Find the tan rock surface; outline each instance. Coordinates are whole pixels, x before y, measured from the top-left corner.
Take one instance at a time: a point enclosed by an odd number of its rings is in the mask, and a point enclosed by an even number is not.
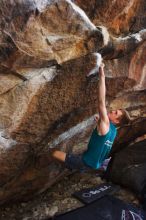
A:
[[[68,152],[71,148],[74,152],[82,152],[86,147],[91,130],[94,127],[93,116],[97,111],[98,103],[97,98],[98,80],[96,77],[90,80],[86,76],[96,63],[96,57],[92,52],[101,52],[105,60],[106,67],[105,68],[107,92],[107,103],[108,109],[121,108],[127,108],[133,119],[133,123],[125,128],[121,128],[114,150],[121,148],[122,144],[129,144],[136,138],[146,133],[145,123],[146,111],[145,113],[146,101],[146,68],[145,51],[146,29],[145,16],[143,12],[145,5],[145,1],[121,1],[117,8],[118,1],[103,1],[102,5],[100,0],[96,8],[93,12],[93,1],[80,1],[58,0],[45,1],[39,0],[15,1],[1,0],[0,5],[1,10],[0,18],[0,129],[0,204],[13,200],[26,200],[52,186],[60,178],[65,175],[63,167],[59,163],[52,161],[50,154],[50,148],[58,148]],[[123,141],[123,137],[127,132],[128,128],[130,131],[126,143]],[[130,30],[132,20],[137,18],[134,28]],[[76,2],[84,11],[75,5]]]

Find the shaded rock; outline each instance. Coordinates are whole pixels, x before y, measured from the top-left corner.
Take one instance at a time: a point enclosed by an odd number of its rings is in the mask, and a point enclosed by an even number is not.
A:
[[[136,34],[130,32],[130,22],[135,12],[135,16],[142,16],[143,8],[146,2],[130,1],[122,1],[116,10],[117,1],[113,1],[109,7],[110,1],[96,1],[99,7],[95,7],[93,12],[93,1],[88,2],[63,0],[59,1],[35,1],[31,0],[23,1],[7,1],[2,0],[0,3],[0,59],[1,63],[0,70],[0,162],[0,204],[16,200],[27,200],[50,187],[68,173],[61,164],[52,160],[51,153],[52,149],[59,149],[69,152],[81,153],[86,149],[90,133],[95,125],[93,118],[94,114],[97,113],[98,101],[97,93],[98,91],[98,77],[89,80],[86,76],[96,64],[96,57],[92,52],[100,52],[104,57],[106,66],[105,71],[106,76],[107,98],[108,110],[116,108],[126,108],[133,118],[133,122],[129,125],[119,128],[119,133],[112,153],[120,151],[125,148],[136,138],[146,133],[145,122],[146,113],[145,110],[146,103],[145,94],[146,79],[145,64],[145,51],[146,27],[142,21],[138,26],[135,26]],[[88,13],[86,15],[75,3],[82,7]],[[120,9],[122,14],[118,15]],[[89,16],[93,13],[94,17]],[[106,19],[111,16],[110,20]]]
[[[127,147],[116,154],[114,156],[110,162],[110,164],[107,171],[107,175],[112,181],[122,185],[131,189],[135,192],[140,195],[143,188],[146,182],[146,176],[145,172],[146,166],[146,155],[145,151],[146,140],[144,140],[128,146]]]
[[[24,207],[23,205],[23,207],[19,204],[15,205],[11,203],[11,204],[6,206],[5,208],[1,207],[0,208],[1,220],[9,219],[13,219],[36,220],[41,220],[49,218],[52,215],[57,215],[83,206],[83,204],[78,200],[72,196],[73,193],[84,188],[96,187],[99,184],[105,182],[99,177],[95,177],[97,176],[90,173],[83,174],[79,173],[74,173],[73,175],[69,175],[63,178],[58,184],[54,184],[50,190],[48,190],[39,196],[30,201],[26,202]],[[138,206],[138,201],[134,195],[129,191],[125,189],[122,188],[113,195],[125,201],[130,202],[130,203],[134,201]],[[19,212],[20,206],[23,211],[22,213]]]

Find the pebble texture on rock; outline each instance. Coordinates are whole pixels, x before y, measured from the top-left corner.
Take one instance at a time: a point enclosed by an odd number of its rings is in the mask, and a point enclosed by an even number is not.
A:
[[[131,124],[120,128],[113,152],[124,149],[137,138],[146,134],[146,62],[145,57],[146,49],[146,21],[144,10],[146,2],[142,0],[119,1],[95,1],[45,0],[1,0],[0,5],[0,204],[18,200],[27,200],[49,188],[66,174],[62,165],[52,160],[51,153],[52,148],[61,149],[65,151],[81,152],[85,150],[92,128],[95,126],[93,116],[97,112],[98,104],[97,94],[98,88],[98,81],[96,77],[90,81],[86,76],[96,64],[95,52],[100,52],[104,57],[107,92],[107,102],[108,110],[118,108],[127,108],[133,120]]]

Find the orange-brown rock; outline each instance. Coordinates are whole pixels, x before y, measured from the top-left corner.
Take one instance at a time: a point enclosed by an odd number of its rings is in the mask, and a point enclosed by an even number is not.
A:
[[[59,63],[82,56],[101,48],[103,44],[102,34],[100,33],[82,10],[70,1],[65,0],[57,1],[47,1],[39,0],[35,1],[31,0],[11,1],[5,0],[7,1],[1,1],[0,5],[2,9],[0,27],[1,25],[1,60],[3,65],[13,69],[27,67],[47,66],[48,62],[53,60]]]
[[[87,13],[88,17],[92,20],[95,25],[99,25],[99,24],[103,25],[109,29],[114,35],[127,34],[139,31],[140,30],[145,28],[146,21],[145,10],[145,0],[132,0],[128,1],[124,0],[98,0],[100,1],[93,0],[87,1],[89,0],[75,0],[74,2],[78,5]]]
[[[146,64],[145,55],[146,25],[143,10],[145,1],[119,1],[111,1],[96,1],[44,0],[14,0],[1,0],[0,6],[0,119],[0,204],[14,200],[26,200],[48,188],[66,173],[62,164],[52,160],[51,153],[52,148],[57,148],[66,151],[81,152],[85,150],[90,133],[94,125],[93,115],[98,111],[98,81],[97,77],[90,79],[85,76],[96,64],[96,55],[92,52],[99,52],[104,56],[107,93],[107,109],[124,108],[128,110],[133,120],[131,124],[121,127],[113,151],[113,155],[125,148],[137,138],[146,134],[146,128],[145,124],[146,116]],[[136,18],[141,18],[140,22],[131,27],[131,21]]]

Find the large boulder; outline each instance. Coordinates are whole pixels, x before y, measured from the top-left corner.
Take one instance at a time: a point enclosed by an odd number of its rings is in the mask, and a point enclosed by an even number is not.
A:
[[[71,59],[76,58],[100,49],[104,45],[103,41],[102,34],[89,19],[83,11],[71,1],[66,0],[50,1],[39,0],[35,1],[31,0],[11,1],[7,0],[5,1],[1,1],[0,5],[2,12],[0,15],[0,27],[1,57],[0,55],[1,64],[15,70],[24,67],[37,67],[49,65],[49,61],[53,62],[61,63]]]
[[[110,2],[105,3],[96,8],[95,12],[97,20],[91,17],[93,6],[86,1],[55,0],[47,1],[42,0],[13,1],[4,0],[0,2],[1,13],[0,18],[0,127],[0,204],[13,200],[26,200],[50,187],[67,172],[61,164],[53,160],[51,156],[52,149],[60,149],[65,151],[82,152],[85,150],[91,131],[94,125],[93,115],[97,112],[98,104],[98,77],[90,79],[86,77],[87,73],[96,65],[96,56],[93,52],[99,52],[103,55],[106,65],[105,69],[107,93],[107,103],[108,109],[121,108],[126,108],[133,119],[131,125],[120,127],[119,134],[113,150],[115,152],[124,148],[125,134],[130,134],[126,138],[127,142],[125,146],[138,137],[146,133],[145,121],[146,93],[145,45],[146,33],[144,23],[141,21],[136,27],[137,33],[132,33],[128,36],[129,31],[128,26],[125,32],[120,31],[119,17],[117,15],[118,29],[109,28],[110,24],[107,20],[107,14],[110,14],[109,6]],[[145,2],[140,1],[140,5],[136,0],[134,6],[131,0],[129,4],[125,1],[121,2],[122,13],[127,12],[127,17],[140,16],[145,19],[142,13],[142,5],[144,8]],[[112,16],[117,13],[119,9],[114,9]],[[134,13],[133,8],[137,6],[138,8]],[[127,26],[130,24],[123,20]],[[108,13],[103,13],[106,9]],[[102,17],[98,15],[102,12]],[[85,13],[81,8],[85,10],[87,15]],[[116,31],[118,35],[114,35]]]
[[[116,153],[115,154],[112,159],[107,171],[107,177],[114,182],[130,188],[132,190],[138,195],[140,196],[141,193],[146,184],[146,171],[145,173],[146,167],[146,140],[142,140],[144,141],[137,142],[128,146],[121,150]]]

